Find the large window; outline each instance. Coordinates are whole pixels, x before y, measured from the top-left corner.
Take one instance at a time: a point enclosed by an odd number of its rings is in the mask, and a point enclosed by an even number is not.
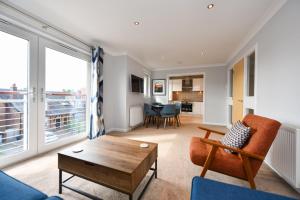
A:
[[[144,77],[144,97],[150,97],[151,96],[150,93],[150,78],[149,74],[146,74],[145,72]]]
[[[45,73],[46,80],[45,89],[46,93],[45,110],[45,143],[52,142],[61,138],[86,132],[86,128],[87,82],[87,76],[88,62],[46,47],[45,54],[46,54],[45,65],[46,68]]]
[[[0,134],[0,167],[4,166],[33,155],[78,140],[87,136],[88,112],[89,103],[90,55],[79,52],[68,45],[45,39],[34,34],[18,28],[10,24],[4,24],[0,23]]]
[[[27,122],[28,114],[27,110],[28,94],[28,70],[29,42],[26,40],[4,32],[0,32],[0,107],[0,158],[6,155],[15,154],[27,150],[28,139],[27,135],[28,133]]]

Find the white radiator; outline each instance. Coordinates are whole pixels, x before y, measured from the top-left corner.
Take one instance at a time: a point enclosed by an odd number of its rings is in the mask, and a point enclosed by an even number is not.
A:
[[[130,127],[135,127],[141,124],[142,122],[143,124],[143,110],[142,106],[131,106],[130,109],[129,113],[130,117],[129,115],[130,121]]]
[[[276,138],[273,143],[271,147],[265,160],[265,162],[283,178],[296,189],[300,189],[300,129],[298,129],[286,126],[282,126],[279,131]]]

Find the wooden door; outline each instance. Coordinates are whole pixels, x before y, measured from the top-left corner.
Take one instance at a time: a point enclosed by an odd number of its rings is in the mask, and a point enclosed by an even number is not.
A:
[[[232,123],[234,123],[239,120],[242,120],[243,118],[243,106],[244,86],[244,59],[243,59],[234,65],[233,72],[233,95],[232,118]]]

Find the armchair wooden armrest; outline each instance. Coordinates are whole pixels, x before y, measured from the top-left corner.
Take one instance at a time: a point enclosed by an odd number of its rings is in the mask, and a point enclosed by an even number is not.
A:
[[[212,148],[208,155],[203,167],[203,169],[201,173],[201,177],[204,177],[212,162],[213,161],[218,148],[221,148],[230,150],[235,152],[238,153],[243,163],[243,166],[249,182],[252,189],[255,189],[256,185],[255,187],[254,177],[252,171],[251,164],[250,166],[249,158],[252,158],[263,161],[264,159],[264,157],[259,155],[247,152],[241,149],[231,147],[224,145],[219,142],[218,141],[205,138],[200,138],[201,142],[211,145],[212,145]]]
[[[222,135],[225,135],[225,133],[220,131],[215,130],[200,126],[198,128],[202,130],[206,131],[205,139],[206,138],[208,138],[212,132],[215,133]]]
[[[216,147],[230,150],[247,157],[252,158],[263,161],[264,159],[264,157],[259,155],[247,152],[241,149],[236,148],[224,145],[215,140],[213,140],[205,138],[200,138],[201,142],[214,146],[216,146]]]

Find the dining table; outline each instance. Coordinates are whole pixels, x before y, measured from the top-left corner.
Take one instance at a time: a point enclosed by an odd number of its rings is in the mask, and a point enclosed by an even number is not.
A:
[[[152,107],[155,108],[160,109],[164,107],[164,104],[152,104]]]

